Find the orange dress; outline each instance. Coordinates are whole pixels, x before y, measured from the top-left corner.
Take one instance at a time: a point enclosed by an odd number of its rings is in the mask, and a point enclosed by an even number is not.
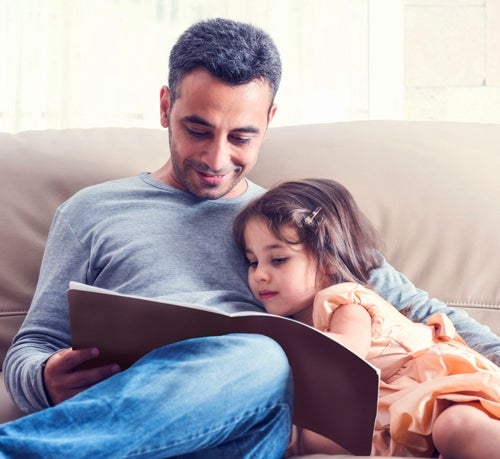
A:
[[[442,313],[432,315],[426,324],[414,323],[374,292],[355,283],[341,283],[320,291],[315,298],[313,314],[314,327],[328,332],[333,311],[342,304],[356,303],[365,307],[372,319],[372,344],[366,359],[381,370],[381,378],[378,408],[373,443],[372,454],[383,456],[409,456],[432,457],[434,450],[431,434],[434,421],[442,411],[455,402],[473,403],[493,417],[500,419],[500,368],[488,359],[467,346],[458,335],[450,319]]]

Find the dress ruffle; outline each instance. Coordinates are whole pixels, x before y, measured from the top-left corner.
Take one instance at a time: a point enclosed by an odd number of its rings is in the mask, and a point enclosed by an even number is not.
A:
[[[324,331],[329,331],[329,325],[334,311],[338,306],[354,303],[364,306],[372,318],[372,346],[366,359],[381,370],[381,383],[372,454],[384,456],[410,456],[433,457],[434,451],[431,435],[433,423],[442,411],[454,403],[472,403],[493,417],[500,419],[500,368],[483,356],[468,347],[458,335],[452,323],[445,314],[437,314],[431,317],[426,325],[412,322],[374,292],[352,282],[332,286],[318,293],[315,300],[313,316],[314,326]]]

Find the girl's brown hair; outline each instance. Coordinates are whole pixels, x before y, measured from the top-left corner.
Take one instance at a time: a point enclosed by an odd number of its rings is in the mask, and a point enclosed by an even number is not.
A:
[[[272,233],[279,239],[288,244],[303,244],[317,261],[318,273],[326,275],[331,284],[349,281],[367,286],[371,270],[379,266],[382,261],[382,256],[379,250],[379,239],[375,230],[367,218],[358,207],[351,194],[344,186],[333,180],[312,178],[281,183],[247,205],[235,219],[233,230],[235,240],[240,249],[245,252],[245,242],[244,238],[245,228],[249,220],[256,219],[265,222]],[[297,240],[287,240],[282,234],[284,225],[296,229]]]

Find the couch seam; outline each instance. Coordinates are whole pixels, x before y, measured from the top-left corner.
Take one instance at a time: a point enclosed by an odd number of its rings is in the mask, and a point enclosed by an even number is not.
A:
[[[500,309],[500,304],[490,303],[471,302],[453,301],[443,300],[444,303],[450,306],[459,307],[479,307],[487,309],[496,310]]]

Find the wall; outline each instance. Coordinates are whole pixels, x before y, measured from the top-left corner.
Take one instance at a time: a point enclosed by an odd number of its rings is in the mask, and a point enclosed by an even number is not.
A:
[[[500,123],[500,0],[406,0],[404,11],[405,32],[404,36],[405,62],[405,118],[412,119],[495,122]]]
[[[500,122],[500,0],[255,0],[251,2],[216,0],[0,0],[0,130],[13,132],[30,129],[103,126],[159,127],[158,97],[160,88],[166,82],[168,51],[183,30],[197,20],[218,16],[254,23],[268,31],[276,42],[283,58],[283,77],[277,100],[279,107],[274,126],[369,119],[396,119]]]

